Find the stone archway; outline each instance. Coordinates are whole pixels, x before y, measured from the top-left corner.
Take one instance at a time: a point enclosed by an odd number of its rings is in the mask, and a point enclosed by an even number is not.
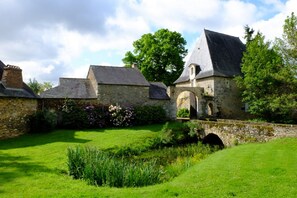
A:
[[[198,106],[198,98],[193,92],[187,91],[182,91],[177,97],[176,101],[176,105],[177,111],[184,108],[189,110],[190,114],[190,118],[192,119],[196,119],[197,118]]]
[[[177,106],[177,102],[178,98],[182,92],[187,92],[193,95],[195,99],[192,101],[196,101],[192,103],[193,105],[193,109],[195,109],[195,117],[202,115],[205,111],[204,105],[202,103],[204,102],[203,97],[203,88],[197,87],[175,87],[171,86],[167,88],[167,93],[171,100],[171,111],[170,113],[172,118],[176,118]],[[190,107],[189,105],[189,109],[190,111]]]

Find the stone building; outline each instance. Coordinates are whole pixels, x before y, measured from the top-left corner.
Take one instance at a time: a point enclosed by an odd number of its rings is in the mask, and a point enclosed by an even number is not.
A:
[[[163,83],[157,82],[148,82],[136,66],[129,68],[123,67],[105,66],[91,65],[86,78],[82,79],[76,78],[60,78],[58,86],[43,92],[40,96],[44,99],[63,99],[68,98],[86,100],[84,99],[94,100],[103,105],[118,104],[122,106],[158,105],[163,106],[166,111],[170,108],[170,99],[166,92],[167,88]]]
[[[0,60],[0,139],[6,137],[12,137],[24,133],[28,131],[27,121],[27,117],[35,113],[37,109],[38,103],[37,98],[39,97],[23,82],[22,71],[20,67],[11,65],[6,65]]]
[[[184,70],[179,78],[175,82],[175,89],[170,96],[177,99],[177,108],[189,108],[193,117],[206,115],[216,117],[241,119],[247,116],[244,109],[244,104],[242,103],[239,91],[234,80],[235,76],[241,75],[241,61],[245,45],[241,42],[239,38],[224,34],[207,30],[204,30],[200,38],[197,42],[194,49],[190,55],[188,61],[186,62]]]
[[[239,91],[234,80],[235,76],[241,75],[241,60],[245,46],[238,37],[228,35],[207,30],[204,30],[189,58],[181,75],[175,82],[175,86],[166,87],[163,83],[148,82],[138,69],[137,67],[132,68],[90,65],[86,79],[70,78],[60,78],[60,82],[58,86],[44,92],[40,96],[45,99],[62,99],[66,98],[94,100],[101,104],[119,104],[123,106],[154,105],[162,105],[167,112],[169,117],[175,118],[177,109],[182,108],[186,108],[190,109],[191,117],[198,118],[202,116],[208,116],[222,118],[229,118],[242,119],[246,117],[244,106],[241,99]]]

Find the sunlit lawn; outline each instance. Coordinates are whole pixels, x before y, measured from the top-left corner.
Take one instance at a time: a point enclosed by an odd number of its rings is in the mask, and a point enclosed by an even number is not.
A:
[[[273,197],[297,197],[297,139],[281,139],[262,144],[249,144],[226,149],[213,154],[171,181],[162,184],[140,188],[119,188],[99,187],[87,185],[85,181],[72,179],[67,173],[66,152],[67,148],[78,144],[93,145],[100,148],[109,148],[117,146],[123,146],[141,144],[145,139],[155,137],[161,129],[162,125],[145,126],[125,129],[112,129],[88,131],[66,131],[58,130],[49,134],[33,135],[27,135],[13,139],[0,141],[0,197],[176,197]]]

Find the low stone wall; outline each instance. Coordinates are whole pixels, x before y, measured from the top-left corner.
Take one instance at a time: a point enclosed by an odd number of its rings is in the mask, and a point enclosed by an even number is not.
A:
[[[218,135],[223,142],[225,146],[230,146],[244,143],[253,142],[266,142],[272,139],[284,137],[297,137],[297,125],[274,124],[264,123],[263,124],[240,121],[230,120],[221,120],[217,121],[199,121],[202,125],[204,129],[205,134],[202,134],[205,136],[211,133]]]
[[[27,123],[28,117],[36,112],[38,104],[37,99],[14,98],[13,98],[0,98],[0,139],[8,138],[9,137],[14,137],[25,133],[29,130]]]

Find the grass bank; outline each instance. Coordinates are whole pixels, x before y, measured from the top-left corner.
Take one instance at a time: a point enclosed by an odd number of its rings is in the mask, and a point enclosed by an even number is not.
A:
[[[73,180],[67,173],[67,148],[76,145],[89,145],[104,149],[129,145],[140,144],[148,138],[156,137],[161,129],[161,124],[152,126],[123,129],[111,129],[95,131],[57,131],[42,135],[28,135],[13,139],[0,141],[0,197],[133,197],[239,197],[294,197],[297,193],[297,139],[289,138],[276,140],[263,144],[249,144],[226,149],[213,154],[171,181],[166,183],[140,188],[113,188],[92,186],[81,180]]]

